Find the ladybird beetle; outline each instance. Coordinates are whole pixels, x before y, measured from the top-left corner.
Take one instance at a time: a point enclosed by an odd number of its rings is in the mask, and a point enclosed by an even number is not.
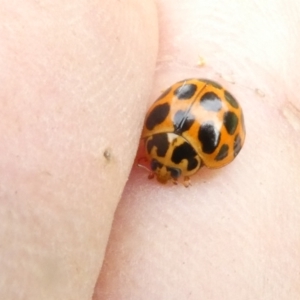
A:
[[[205,79],[186,79],[172,85],[157,99],[147,112],[141,137],[145,144],[146,158],[150,163],[151,172],[149,178],[156,177],[159,182],[164,183],[171,180],[176,184],[179,177],[183,176],[183,183],[187,188],[190,184],[190,176],[197,172],[203,165],[209,168],[220,168],[231,162],[239,154],[245,139],[245,129],[242,108],[234,97],[218,83]]]

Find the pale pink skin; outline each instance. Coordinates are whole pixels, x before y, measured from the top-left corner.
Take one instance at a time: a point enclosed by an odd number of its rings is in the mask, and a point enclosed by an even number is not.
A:
[[[250,1],[158,0],[156,6],[151,0],[103,1],[1,1],[0,6],[0,112],[0,179],[0,299],[92,299],[137,299],[205,299],[209,300],[232,299],[292,300],[300,298],[300,106],[299,83],[300,58],[299,1]],[[220,170],[202,170],[192,178],[192,186],[187,189],[182,186],[161,185],[154,180],[147,180],[147,171],[133,166],[146,109],[165,88],[176,81],[192,77],[208,78],[218,81],[234,94],[244,108],[247,133],[245,146],[233,163]],[[197,66],[199,56],[206,61],[204,67]]]

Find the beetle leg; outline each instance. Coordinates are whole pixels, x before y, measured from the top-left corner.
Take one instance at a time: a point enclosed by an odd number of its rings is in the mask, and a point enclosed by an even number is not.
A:
[[[184,176],[183,184],[186,188],[187,187],[191,186],[191,181],[189,176]]]

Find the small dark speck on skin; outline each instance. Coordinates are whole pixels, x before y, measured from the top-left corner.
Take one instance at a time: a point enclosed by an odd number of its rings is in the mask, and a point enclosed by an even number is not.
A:
[[[107,148],[104,152],[103,155],[107,161],[110,161],[112,157],[112,154],[111,149]]]

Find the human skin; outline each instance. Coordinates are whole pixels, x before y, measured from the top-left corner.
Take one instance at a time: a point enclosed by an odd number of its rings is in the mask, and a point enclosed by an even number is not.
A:
[[[0,103],[2,115],[0,122],[0,220],[0,299],[91,299],[94,293],[94,299],[285,299],[290,300],[300,298],[300,209],[299,164],[300,101],[298,93],[300,61],[298,54],[300,34],[297,26],[300,6],[296,1],[221,1],[199,1],[162,0],[155,3],[149,0],[111,1],[74,0],[67,5],[62,1],[24,1],[18,4],[1,0],[0,9],[1,26],[0,31]],[[220,170],[204,169],[192,177],[192,187],[165,185],[147,179],[147,171],[134,166],[127,181],[135,157],[146,109],[164,89],[175,81],[191,77],[210,78],[221,83],[236,96],[244,110],[247,133],[245,146],[233,163]],[[197,65],[199,55],[206,60],[202,67]]]

